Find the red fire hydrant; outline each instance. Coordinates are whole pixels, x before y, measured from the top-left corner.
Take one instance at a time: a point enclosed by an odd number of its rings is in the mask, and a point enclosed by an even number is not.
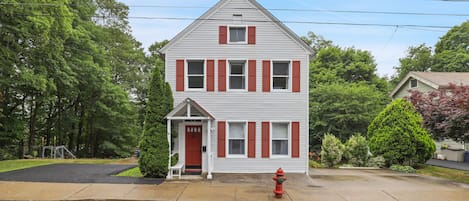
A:
[[[283,182],[287,180],[283,171],[280,167],[276,172],[276,174],[273,178],[274,181],[276,181],[275,189],[273,191],[275,195],[276,198],[282,198],[283,194],[285,193],[283,189]]]

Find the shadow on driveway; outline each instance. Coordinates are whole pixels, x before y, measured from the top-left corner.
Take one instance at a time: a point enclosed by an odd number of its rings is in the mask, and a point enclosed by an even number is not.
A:
[[[143,178],[123,177],[111,176],[128,169],[135,167],[135,165],[86,164],[51,164],[53,165],[48,165],[19,170],[16,170],[8,172],[0,173],[0,181],[13,181],[36,182],[70,183],[96,183],[119,184],[159,184],[163,182],[163,179],[151,178]]]

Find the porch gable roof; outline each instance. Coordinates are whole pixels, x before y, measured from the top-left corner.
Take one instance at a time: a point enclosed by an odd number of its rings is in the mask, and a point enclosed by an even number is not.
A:
[[[165,116],[165,119],[174,120],[202,120],[206,119],[213,120],[216,118],[211,114],[208,111],[195,101],[190,98],[187,98],[179,104],[170,112]]]

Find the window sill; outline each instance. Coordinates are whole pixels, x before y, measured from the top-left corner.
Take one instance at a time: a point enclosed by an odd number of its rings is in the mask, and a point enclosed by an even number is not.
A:
[[[290,93],[293,92],[289,89],[284,90],[282,89],[271,89],[271,92],[278,93]]]
[[[270,159],[280,159],[291,158],[291,156],[289,155],[272,155],[271,154]]]
[[[227,89],[227,92],[248,92],[248,90],[244,89]]]
[[[184,90],[186,91],[184,92],[204,92],[207,90],[205,88],[201,89],[197,88],[196,89],[188,88]]]
[[[227,155],[226,158],[229,159],[246,159],[247,157],[247,155]]]

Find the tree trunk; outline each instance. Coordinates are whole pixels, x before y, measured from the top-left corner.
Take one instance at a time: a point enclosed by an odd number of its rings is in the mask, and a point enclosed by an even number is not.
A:
[[[76,152],[78,153],[80,146],[82,142],[81,143],[81,138],[83,130],[84,119],[85,109],[83,105],[81,105],[80,113],[79,117],[78,130],[76,138]]]
[[[30,108],[31,115],[30,113],[29,130],[28,149],[28,153],[31,154],[33,153],[33,147],[35,143],[36,133],[36,128],[37,118],[38,108],[41,107],[42,104],[34,99],[37,99],[35,98],[34,97],[32,101],[35,102],[31,104],[31,110]]]

